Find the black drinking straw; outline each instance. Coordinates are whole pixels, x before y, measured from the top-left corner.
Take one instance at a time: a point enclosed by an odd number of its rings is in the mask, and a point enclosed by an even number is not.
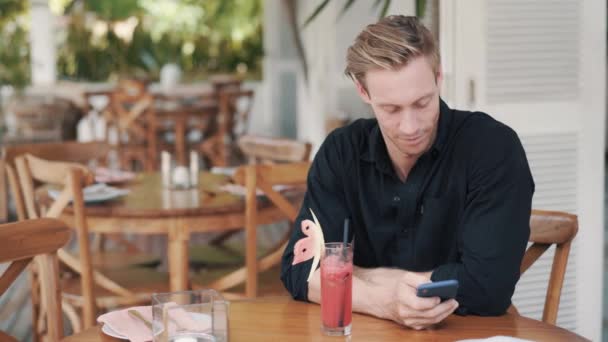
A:
[[[349,218],[347,217],[344,222],[343,237],[343,247],[342,254],[345,261],[347,257],[347,248],[348,240],[349,222]]]

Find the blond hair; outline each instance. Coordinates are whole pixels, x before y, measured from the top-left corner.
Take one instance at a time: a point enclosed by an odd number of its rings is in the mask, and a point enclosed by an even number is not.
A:
[[[367,71],[377,69],[395,70],[400,68],[416,57],[423,56],[427,57],[435,74],[440,70],[440,60],[438,48],[432,33],[414,16],[393,15],[380,19],[377,23],[368,25],[356,38],[353,44],[347,50],[347,65],[344,74],[365,87],[364,77]]]

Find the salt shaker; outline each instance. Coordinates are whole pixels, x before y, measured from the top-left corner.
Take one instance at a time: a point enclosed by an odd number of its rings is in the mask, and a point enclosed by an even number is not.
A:
[[[195,188],[198,184],[199,168],[199,162],[198,155],[195,150],[191,150],[190,153],[190,162],[189,166],[190,170],[190,185]]]

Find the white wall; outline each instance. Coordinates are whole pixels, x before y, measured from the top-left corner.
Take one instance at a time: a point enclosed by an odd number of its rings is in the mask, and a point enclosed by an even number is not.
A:
[[[298,138],[312,142],[314,151],[319,147],[326,135],[325,122],[327,118],[344,115],[350,119],[371,116],[371,110],[359,99],[352,82],[343,75],[345,64],[346,50],[352,43],[359,32],[367,25],[378,21],[379,8],[372,11],[372,1],[358,1],[338,20],[338,16],[344,4],[342,1],[332,1],[316,19],[307,27],[302,32],[309,65],[309,78],[308,87],[303,81],[299,83],[298,94]],[[415,11],[415,2],[411,0],[392,1],[388,14],[396,14],[413,15]],[[302,23],[321,1],[300,1],[299,14]]]
[[[600,340],[602,323],[601,300],[602,296],[604,232],[603,226],[605,109],[606,95],[606,2],[557,0],[550,3],[501,0],[470,0],[465,2],[443,2],[442,27],[442,45],[448,83],[445,95],[455,107],[475,109],[485,111],[514,128],[520,136],[527,152],[537,187],[533,203],[534,208],[570,211],[578,215],[580,228],[571,252],[557,323],[595,341]],[[524,314],[538,318],[541,312],[551,259],[544,258],[520,279],[514,300]]]

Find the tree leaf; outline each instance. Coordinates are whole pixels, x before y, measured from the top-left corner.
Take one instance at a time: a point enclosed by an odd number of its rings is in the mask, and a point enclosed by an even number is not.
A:
[[[426,8],[426,0],[416,0],[416,16],[419,18],[423,18],[425,14]]]
[[[391,0],[384,0],[384,3],[382,9],[380,13],[380,18],[381,18],[385,17],[388,11],[388,9],[391,3]]]
[[[313,12],[307,19],[304,23],[303,26],[304,28],[317,17],[322,10],[326,7],[330,0],[324,0]]]
[[[356,0],[347,0],[344,5],[339,15],[338,19],[342,17],[346,11],[350,8],[355,1]]]

